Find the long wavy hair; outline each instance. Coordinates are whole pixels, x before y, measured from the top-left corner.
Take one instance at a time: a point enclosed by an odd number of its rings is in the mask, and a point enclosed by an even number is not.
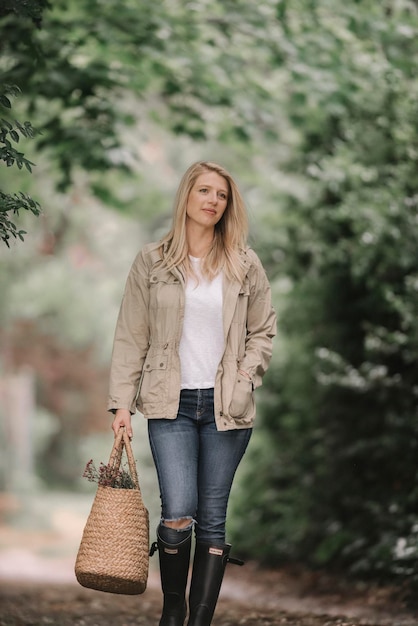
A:
[[[193,271],[188,254],[188,248],[186,236],[186,213],[189,194],[199,176],[206,172],[215,172],[226,180],[228,187],[228,198],[227,205],[222,217],[215,226],[213,242],[210,249],[203,259],[201,268],[203,276],[211,280],[223,270],[229,279],[242,280],[244,269],[242,258],[239,251],[245,248],[248,234],[248,217],[244,202],[237,185],[229,172],[220,165],[212,162],[201,161],[191,165],[182,177],[175,197],[172,226],[169,232],[162,240],[162,244],[166,250],[165,258],[163,264],[167,268],[177,267],[184,270],[187,275],[192,275]]]

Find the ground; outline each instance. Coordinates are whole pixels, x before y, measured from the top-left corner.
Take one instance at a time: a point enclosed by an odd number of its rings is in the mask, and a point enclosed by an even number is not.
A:
[[[121,596],[85,589],[77,584],[74,574],[74,562],[91,499],[67,495],[42,493],[22,501],[7,497],[0,498],[0,626],[158,626],[162,602],[159,579],[157,554],[151,560],[147,591],[141,596]],[[247,562],[244,567],[227,566],[224,582],[212,626],[418,626],[418,604],[412,605],[413,596],[402,586],[385,587],[350,582],[323,572],[310,572],[300,567],[262,568],[254,562]]]
[[[418,614],[405,606],[400,589],[353,585],[332,582],[323,574],[318,576],[293,570],[264,570],[251,563],[238,570],[229,566],[212,626],[417,626]],[[159,589],[158,572],[151,569],[148,588],[142,596],[124,596],[103,593],[82,588],[76,582],[26,581],[8,581],[3,579],[0,592],[0,626],[157,626],[161,608],[161,594]]]

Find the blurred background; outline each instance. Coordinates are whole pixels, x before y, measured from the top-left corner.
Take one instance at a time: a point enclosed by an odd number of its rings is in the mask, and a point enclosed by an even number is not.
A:
[[[258,397],[259,413],[252,444],[239,470],[231,499],[228,533],[237,552],[269,566],[298,563],[310,568],[325,568],[368,580],[418,581],[417,399],[418,395],[418,5],[413,0],[269,0],[121,1],[5,0],[0,13],[0,577],[71,577],[75,555],[96,487],[81,477],[88,460],[107,462],[113,440],[106,405],[109,361],[115,323],[127,273],[140,246],[165,234],[170,222],[173,195],[183,171],[196,159],[221,161],[238,180],[249,208],[252,245],[261,258],[271,281],[279,321],[273,362]],[[143,418],[137,414],[133,442],[144,498],[150,510],[152,533],[159,517],[159,496]]]

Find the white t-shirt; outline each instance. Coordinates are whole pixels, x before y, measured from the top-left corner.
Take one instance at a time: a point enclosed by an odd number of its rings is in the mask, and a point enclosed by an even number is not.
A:
[[[194,277],[188,277],[185,292],[185,308],[183,328],[179,349],[181,368],[181,389],[205,389],[214,387],[217,368],[222,358],[224,347],[224,337],[222,307],[223,303],[222,288],[222,273],[218,274],[211,282],[201,275],[200,268],[200,259],[190,256],[194,271],[199,278],[198,283]]]

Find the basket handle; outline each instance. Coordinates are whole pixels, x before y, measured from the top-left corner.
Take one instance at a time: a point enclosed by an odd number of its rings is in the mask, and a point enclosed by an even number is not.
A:
[[[120,466],[123,447],[122,441],[123,437],[123,427],[121,427],[118,432],[114,440],[113,448],[112,449],[109,460],[109,466],[114,469],[118,470]]]
[[[127,434],[125,427],[121,426],[115,438],[109,461],[109,466],[113,467],[115,470],[119,470],[120,467],[123,449],[125,447],[131,477],[137,489],[140,490],[136,466],[129,437]]]

